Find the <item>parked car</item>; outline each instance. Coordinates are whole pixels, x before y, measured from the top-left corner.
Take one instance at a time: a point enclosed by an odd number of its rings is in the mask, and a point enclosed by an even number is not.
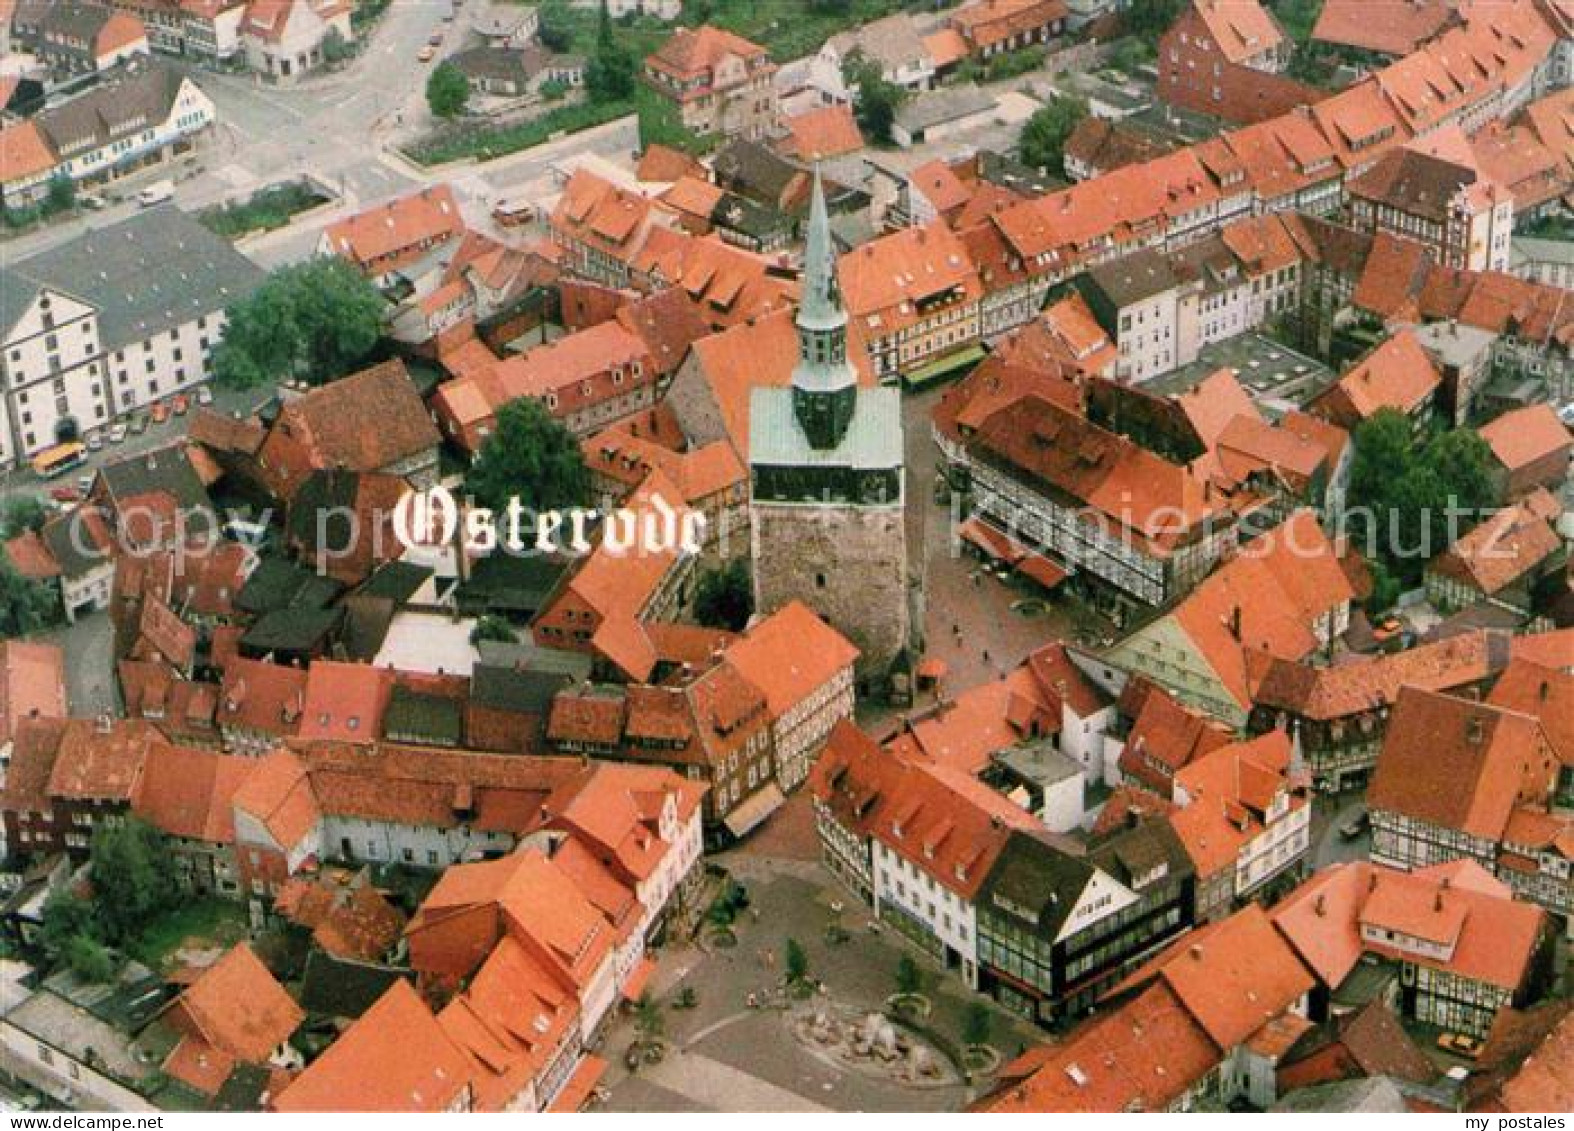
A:
[[[1339,826],[1338,833],[1342,839],[1351,840],[1359,836],[1369,827],[1370,819],[1368,812],[1363,809]]]
[[[149,424],[149,415],[145,412],[138,412],[131,420],[129,427],[130,432],[135,435],[140,435],[145,432]]]
[[[156,424],[163,424],[169,417],[169,405],[162,401],[152,404],[150,412],[152,422]]]
[[[417,57],[419,62],[425,63],[430,61],[435,57],[436,51],[434,47],[429,44],[424,46],[417,52]]]
[[[137,195],[137,204],[145,209],[172,199],[175,193],[175,182],[171,179],[164,179],[145,186]]]
[[[172,398],[172,407],[174,414],[178,416],[186,414],[189,409],[190,402],[186,394],[178,394]]]
[[[198,404],[204,406],[210,405],[213,401],[213,394],[211,389],[207,386],[201,386],[197,391],[196,396]]]
[[[112,426],[109,432],[109,441],[113,444],[118,444],[124,441],[128,434],[128,426],[123,423],[119,423]]]
[[[1462,1034],[1445,1032],[1437,1038],[1437,1047],[1454,1055],[1473,1060],[1479,1057],[1484,1043],[1479,1039]]]
[[[76,483],[77,489],[84,495],[90,492],[95,480],[95,473],[84,473],[77,478]]]
[[[100,451],[104,448],[105,440],[102,433],[95,431],[86,437],[85,443],[88,450],[94,452]]]
[[[1401,633],[1404,626],[1402,621],[1398,617],[1390,616],[1383,620],[1374,630],[1373,634],[1375,640],[1381,643],[1392,639]]]
[[[50,498],[59,504],[74,504],[80,502],[83,496],[81,492],[76,487],[68,486],[58,486],[50,489],[49,494]]]
[[[441,29],[437,29],[432,32],[428,39],[428,45],[435,48],[441,46],[445,35]]]

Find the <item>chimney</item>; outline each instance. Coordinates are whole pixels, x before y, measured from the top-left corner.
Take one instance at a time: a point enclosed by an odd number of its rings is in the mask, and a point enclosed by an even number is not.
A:
[[[1319,917],[1324,917],[1326,910],[1326,900],[1325,893],[1319,892],[1314,903],[1314,913]]]
[[[1190,947],[1190,954],[1193,959],[1200,962],[1203,957],[1203,948],[1201,944],[1197,943],[1193,943]]]

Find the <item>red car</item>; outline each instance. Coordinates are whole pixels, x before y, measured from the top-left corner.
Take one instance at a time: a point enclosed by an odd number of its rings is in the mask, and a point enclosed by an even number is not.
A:
[[[68,486],[58,486],[51,489],[49,493],[51,498],[57,502],[64,504],[70,504],[80,502],[83,497],[82,493],[74,487]]]
[[[172,399],[173,413],[178,416],[186,414],[189,408],[189,398],[184,394],[178,394]]]
[[[170,413],[169,406],[164,402],[160,401],[151,406],[151,418],[154,423],[159,424],[165,422],[169,417]]]

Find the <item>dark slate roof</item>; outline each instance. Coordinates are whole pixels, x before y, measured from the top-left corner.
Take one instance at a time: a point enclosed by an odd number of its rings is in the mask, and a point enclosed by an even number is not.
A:
[[[357,591],[360,596],[389,598],[399,605],[404,605],[434,572],[431,568],[408,562],[398,561],[387,563],[378,569]]]
[[[791,218],[781,211],[733,193],[724,193],[713,208],[709,218],[714,225],[738,232],[762,240],[777,234],[790,234],[793,226]]]
[[[85,233],[57,247],[0,268],[0,320],[9,328],[44,286],[58,290],[93,306],[97,310],[100,339],[105,350],[114,350],[222,310],[253,292],[265,277],[263,272],[225,241],[171,204],[143,211],[117,223]]]
[[[384,736],[392,741],[452,747],[460,745],[463,738],[463,708],[459,701],[441,696],[423,693],[401,685],[395,685],[384,717]]]
[[[568,567],[567,562],[542,555],[520,555],[496,553],[474,562],[470,576],[457,593],[462,610],[470,611],[533,613],[540,610]]]
[[[1151,249],[1145,249],[1095,268],[1088,273],[1089,279],[1118,309],[1146,299],[1178,286],[1181,282],[1167,257]]]
[[[122,501],[139,496],[157,493],[168,494],[183,511],[199,511],[210,515],[214,513],[211,500],[199,476],[191,463],[183,441],[176,441],[161,448],[126,457],[101,467],[99,474],[115,500]]]
[[[983,885],[981,896],[999,894],[1015,905],[1038,913],[1039,929],[1050,937],[1055,937],[1095,870],[1085,861],[1035,835],[1013,830]]]
[[[517,668],[511,665],[482,663],[475,664],[472,671],[470,701],[477,705],[499,710],[544,715],[548,712],[552,698],[559,691],[573,685],[575,680],[566,673]]]
[[[1145,821],[1136,826],[1117,830],[1090,852],[1090,861],[1129,887],[1134,878],[1147,874],[1160,863],[1167,865],[1167,879],[1192,875],[1195,870],[1183,845],[1169,823],[1165,821]]]
[[[308,1013],[328,1017],[359,1018],[396,982],[408,972],[396,968],[335,958],[315,948],[308,957],[301,987],[300,1004]]]
[[[261,614],[293,607],[320,608],[330,605],[341,589],[339,582],[315,574],[312,570],[277,557],[262,557],[234,602],[239,610],[255,614]]]
[[[255,654],[273,652],[302,653],[316,650],[336,628],[343,613],[342,609],[336,608],[292,608],[277,610],[264,614],[246,631],[240,642],[242,647]]]

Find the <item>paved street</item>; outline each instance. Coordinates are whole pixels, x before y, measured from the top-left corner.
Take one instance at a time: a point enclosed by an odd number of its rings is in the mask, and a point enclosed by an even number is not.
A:
[[[149,181],[172,176],[177,179],[176,203],[189,212],[248,195],[261,187],[310,173],[340,195],[339,205],[292,227],[244,243],[241,249],[266,268],[309,257],[323,228],[337,218],[432,183],[454,182],[468,218],[482,225],[496,196],[523,192],[544,199],[555,190],[550,177],[552,166],[570,155],[589,153],[628,160],[637,146],[637,127],[633,116],[480,166],[461,166],[429,173],[392,152],[397,143],[426,132],[432,124],[424,100],[425,78],[436,62],[420,63],[416,55],[435,29],[447,28],[444,54],[462,44],[477,5],[466,5],[453,26],[441,21],[447,3],[396,0],[378,23],[362,52],[342,73],[310,78],[293,87],[271,87],[252,74],[231,75],[191,69],[191,76],[216,104],[218,124],[195,155],[122,181],[105,193],[111,207],[0,243],[0,262],[24,257],[132,214],[136,189]]]
[[[628,1019],[621,1020],[602,1051],[611,1064],[602,1084],[611,1092],[604,1111],[955,1111],[988,1088],[988,1083],[913,1086],[850,1069],[799,1043],[789,1028],[792,1011],[750,1010],[746,1001],[749,992],[763,992],[778,981],[787,936],[798,938],[809,955],[811,977],[825,981],[828,993],[816,1003],[875,1011],[895,988],[895,969],[906,946],[892,930],[869,931],[870,913],[815,863],[758,856],[752,843],[719,859],[747,887],[756,916],[746,911],[736,923],[737,946],[708,953],[695,946],[672,947],[661,956],[651,995],[669,1004],[663,1011],[668,1052],[662,1063],[629,1075],[621,1059],[634,1034]],[[926,974],[925,994],[934,1002],[929,1026],[958,1041],[963,1011],[971,1000],[989,1003],[994,1016],[992,1044],[1008,1058],[1023,1044],[1043,1039],[1041,1032],[966,990],[953,972],[942,976],[927,958],[917,957]],[[671,997],[685,985],[694,988],[699,1002],[691,1011],[670,1008]],[[825,941],[824,930],[834,920],[850,930],[853,938],[837,946]]]

